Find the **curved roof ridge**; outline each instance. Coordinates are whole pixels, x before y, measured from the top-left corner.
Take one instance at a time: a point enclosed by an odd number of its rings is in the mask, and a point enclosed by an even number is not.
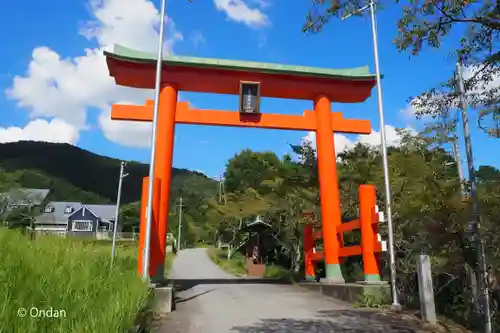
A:
[[[305,66],[287,65],[263,62],[233,60],[225,59],[205,58],[186,56],[165,55],[162,60],[171,64],[192,67],[205,67],[226,69],[261,72],[272,72],[284,74],[289,74],[309,76],[340,77],[353,80],[374,78],[376,75],[370,73],[368,65],[354,68],[336,69]],[[125,60],[130,62],[147,63],[157,60],[156,54],[132,49],[115,43],[113,52],[107,51],[104,52],[105,56]]]

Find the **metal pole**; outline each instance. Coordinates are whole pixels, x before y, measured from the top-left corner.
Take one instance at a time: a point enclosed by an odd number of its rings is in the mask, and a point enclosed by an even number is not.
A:
[[[396,285],[396,267],[394,249],[393,227],[391,205],[392,201],[391,194],[388,161],[388,155],[387,151],[385,127],[383,104],[380,69],[379,67],[378,44],[376,21],[373,1],[370,1],[370,9],[372,28],[374,54],[375,62],[377,86],[378,104],[381,139],[381,145],[383,165],[385,188],[386,210],[388,229],[388,241],[390,260],[390,271],[391,287],[393,307],[400,307]]]
[[[222,196],[224,204],[225,206],[227,203],[227,198],[225,190],[225,179],[223,175],[222,178],[222,194],[223,192]]]
[[[163,50],[164,30],[166,6],[166,0],[161,0],[159,40],[158,47],[156,72],[155,85],[155,98],[152,125],[151,145],[150,162],[148,192],[148,199],[146,217],[146,229],[143,257],[142,279],[145,281],[149,281],[149,267],[150,251],[152,219],[153,193],[154,189],[155,159],[156,147],[157,127],[159,108],[159,103],[160,93]]]
[[[470,186],[470,195],[472,206],[471,222],[474,232],[475,239],[477,247],[478,275],[478,281],[482,290],[483,302],[482,306],[484,319],[484,333],[491,333],[492,329],[490,307],[489,291],[485,283],[485,279],[487,268],[485,254],[484,242],[481,233],[479,207],[479,202],[477,194],[475,175],[475,171],[470,134],[467,111],[467,103],[464,95],[465,93],[462,71],[461,61],[457,61],[457,68],[458,90],[462,115],[462,120],[466,153]]]
[[[116,245],[116,240],[117,228],[119,221],[119,216],[120,202],[121,196],[122,184],[123,178],[127,175],[124,175],[124,169],[126,164],[127,163],[122,161],[120,165],[120,171],[117,196],[116,207],[114,226],[113,235],[112,246],[111,261],[111,265],[113,262],[115,253]]]
[[[177,249],[180,250],[181,248],[181,236],[182,218],[182,210],[183,206],[182,201],[182,197],[180,197],[179,212],[178,227],[178,231],[177,244],[178,242]]]

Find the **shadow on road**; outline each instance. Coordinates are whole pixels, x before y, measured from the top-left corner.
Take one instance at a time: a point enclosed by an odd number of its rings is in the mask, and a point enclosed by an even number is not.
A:
[[[243,284],[273,284],[288,285],[292,282],[285,280],[266,278],[235,278],[233,279],[169,279],[167,284],[175,287],[176,292],[180,292],[188,290],[198,285],[218,285],[222,284],[226,285]]]
[[[318,319],[306,319],[302,320],[298,319],[264,319],[250,326],[236,326],[231,329],[232,332],[243,333],[286,333],[290,332],[299,333],[325,333],[329,332],[344,333],[418,333],[423,332],[421,329],[410,326],[410,323],[406,323],[401,319],[389,316],[384,316],[372,311],[343,310],[341,311],[322,311],[317,313]]]
[[[201,296],[209,293],[215,290],[216,289],[211,289],[200,293],[196,294],[192,296],[183,298],[181,297],[175,297],[175,303],[181,303],[186,302]]]

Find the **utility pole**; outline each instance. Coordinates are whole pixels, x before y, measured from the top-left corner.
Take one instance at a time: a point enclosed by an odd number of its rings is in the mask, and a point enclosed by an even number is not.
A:
[[[226,203],[226,195],[225,190],[224,179],[223,175],[220,176],[219,185],[219,203],[227,204]]]
[[[460,146],[457,135],[454,137],[452,144],[452,149],[456,165],[457,165],[458,174],[460,182],[460,186],[462,197],[465,195],[464,178],[461,160],[460,151]]]
[[[376,74],[378,106],[381,140],[381,149],[383,166],[385,191],[385,206],[387,219],[388,235],[388,245],[390,265],[390,273],[392,301],[392,308],[400,308],[399,298],[397,292],[396,265],[394,246],[394,236],[392,216],[392,200],[390,184],[390,179],[388,161],[387,142],[386,138],[382,91],[381,80],[381,76],[379,63],[378,44],[377,27],[374,7],[375,3],[373,0],[369,0],[369,4],[341,18],[343,20],[344,20],[351,16],[369,9],[370,11],[373,44],[374,58]]]
[[[222,202],[222,195],[223,191],[222,184],[222,174],[219,178],[219,201],[218,201],[220,205]]]
[[[124,171],[126,164],[125,160],[120,163],[120,172],[119,176],[118,189],[116,205],[115,219],[114,224],[113,237],[112,244],[111,263],[112,265],[114,260],[116,245],[116,240],[117,228],[119,221],[119,214],[121,195],[123,178],[124,178],[129,175],[125,174]]]
[[[487,269],[484,244],[484,241],[481,234],[479,206],[479,202],[477,192],[475,175],[475,171],[469,125],[467,111],[467,101],[466,103],[461,60],[457,61],[457,71],[458,91],[462,116],[462,120],[466,153],[469,177],[470,189],[470,196],[472,207],[471,220],[469,226],[473,233],[475,239],[477,254],[478,282],[482,292],[483,301],[482,304],[482,312],[484,319],[484,333],[491,333],[492,329],[489,291],[486,285],[486,273]]]
[[[177,250],[180,250],[181,248],[181,238],[182,220],[183,200],[181,195],[180,199],[179,208],[178,225],[177,246]]]

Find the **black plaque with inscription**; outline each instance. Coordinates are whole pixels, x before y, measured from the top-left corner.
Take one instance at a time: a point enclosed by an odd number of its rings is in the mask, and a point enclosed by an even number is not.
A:
[[[239,112],[242,114],[260,114],[260,82],[249,82],[241,81],[240,84],[240,101]]]

